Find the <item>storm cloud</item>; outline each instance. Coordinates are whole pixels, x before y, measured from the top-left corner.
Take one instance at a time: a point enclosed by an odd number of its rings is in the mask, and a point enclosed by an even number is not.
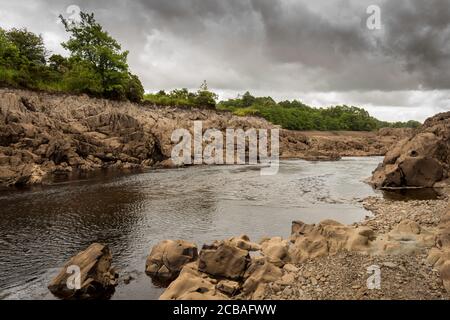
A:
[[[64,53],[58,44],[67,38],[61,24],[57,24],[57,16],[61,13],[67,17],[71,15],[66,9],[73,4],[85,11],[93,12],[108,31],[122,43],[124,49],[130,50],[129,61],[133,72],[139,75],[147,91],[180,87],[195,88],[204,80],[225,99],[247,90],[262,95],[271,95],[277,99],[299,99],[316,106],[336,104],[353,104],[364,107],[377,116],[389,120],[422,119],[437,112],[450,110],[450,4],[450,0],[398,0],[394,1],[372,0],[301,1],[287,0],[158,0],[124,1],[114,0],[78,1],[74,0],[52,1],[0,0],[0,26],[6,28],[23,26],[43,35],[48,47],[55,52]],[[381,10],[381,30],[370,30],[367,26],[369,5],[377,5]]]

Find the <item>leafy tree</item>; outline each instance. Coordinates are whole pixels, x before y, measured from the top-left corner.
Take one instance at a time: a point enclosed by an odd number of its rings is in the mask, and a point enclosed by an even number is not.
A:
[[[128,99],[133,102],[138,102],[142,101],[145,91],[143,86],[141,82],[137,76],[129,73],[129,77],[125,91],[125,94]]]
[[[14,28],[5,33],[7,38],[18,50],[24,62],[28,63],[44,65],[46,62],[46,57],[47,53],[43,41],[42,36],[33,33],[24,28],[20,29]]]
[[[78,63],[73,63],[72,67],[68,72],[64,74],[64,83],[68,91],[79,93],[85,93],[95,95],[100,95],[103,91],[102,80],[100,76],[92,66],[91,64],[81,61],[76,62]]]
[[[80,12],[80,22],[76,23],[67,21],[61,14],[60,18],[66,30],[70,35],[70,39],[61,45],[66,49],[70,51],[73,61],[82,61],[90,65],[88,70],[92,70],[100,79],[102,87],[101,92],[103,96],[115,99],[123,99],[128,98],[134,101],[140,101],[143,93],[142,85],[137,77],[130,74],[127,62],[128,51],[122,51],[120,44],[105,31],[100,24],[95,21],[94,14]]]
[[[216,106],[216,100],[218,99],[218,95],[210,91],[209,92],[208,86],[206,80],[205,80],[200,87],[200,88],[197,93],[195,100],[196,105],[198,106],[210,108],[215,108]]]
[[[249,91],[247,91],[242,97],[242,106],[245,107],[249,107],[255,103],[255,97],[251,95]]]

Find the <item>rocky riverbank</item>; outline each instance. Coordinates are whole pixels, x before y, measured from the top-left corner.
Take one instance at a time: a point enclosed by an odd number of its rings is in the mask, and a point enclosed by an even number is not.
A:
[[[194,121],[203,120],[203,130],[214,128],[222,131],[228,128],[242,128],[271,129],[273,125],[261,118],[253,117],[238,117],[228,113],[211,110],[161,107],[98,99],[81,96],[8,89],[0,89],[0,186],[19,186],[49,182],[53,176],[69,176],[79,172],[88,172],[108,168],[124,170],[139,168],[150,168],[158,166],[171,166],[170,158],[173,145],[171,135],[175,129],[184,128],[192,131]],[[299,158],[311,160],[335,160],[343,156],[359,156],[382,155],[401,137],[409,136],[411,132],[407,130],[382,130],[378,133],[360,132],[331,132],[309,133],[281,130],[280,135],[280,157],[285,158]]]
[[[365,199],[364,205],[373,212],[374,216],[358,224],[347,226],[328,220],[316,225],[308,225],[301,222],[294,222],[290,239],[273,238],[264,240],[257,244],[251,242],[245,237],[231,239],[208,246],[204,246],[200,252],[198,261],[189,263],[181,269],[180,276],[167,288],[161,299],[201,299],[220,298],[243,299],[450,299],[448,271],[448,244],[439,240],[441,227],[438,226],[449,217],[448,197],[442,199],[404,202],[372,198]],[[370,288],[367,283],[374,270],[379,270],[380,282],[378,287]],[[223,270],[214,268],[217,256],[222,258],[219,265],[224,266]],[[225,284],[230,287],[228,291],[220,290]],[[255,254],[249,255],[252,250]]]
[[[402,201],[370,196],[362,204],[374,214],[358,224],[344,225],[328,219],[316,225],[306,224],[300,221],[293,221],[291,237],[285,239],[278,237],[267,238],[255,243],[246,236],[235,237],[227,240],[218,240],[200,247],[196,244],[181,240],[165,240],[152,248],[146,262],[145,271],[155,284],[167,288],[159,299],[374,299],[450,299],[450,244],[449,237],[450,205],[447,191],[443,190],[439,199]],[[112,267],[113,260],[109,251],[103,245],[94,244],[68,261],[59,274],[49,286],[52,293],[61,298],[78,299],[92,298],[104,293],[109,296],[119,281],[126,282],[126,275],[119,278]],[[68,268],[74,264],[81,265],[81,289],[67,290]]]
[[[377,188],[434,187],[449,185],[450,181],[450,112],[438,114],[426,120],[422,126],[410,137],[401,140],[387,153],[383,162],[375,171],[370,182]]]

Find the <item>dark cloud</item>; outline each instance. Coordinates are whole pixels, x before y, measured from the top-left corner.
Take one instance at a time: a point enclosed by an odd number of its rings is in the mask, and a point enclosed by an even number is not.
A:
[[[282,98],[298,94],[318,104],[335,103],[337,97],[383,110],[399,107],[413,108],[410,102],[421,103],[421,110],[429,110],[429,114],[449,108],[450,64],[450,0],[337,0],[333,1],[281,0],[130,0],[126,1],[112,0],[12,1],[0,0],[0,26],[25,26],[43,35],[52,50],[62,50],[57,44],[67,38],[61,26],[56,23],[58,13],[64,13],[69,5],[78,5],[82,10],[95,12],[97,18],[113,36],[117,38],[130,53],[129,57],[132,70],[140,76],[148,90],[179,87],[195,88],[206,78],[210,86],[224,95],[234,95],[245,90],[269,94]],[[381,8],[382,30],[370,30],[366,27],[367,7],[374,4]]]

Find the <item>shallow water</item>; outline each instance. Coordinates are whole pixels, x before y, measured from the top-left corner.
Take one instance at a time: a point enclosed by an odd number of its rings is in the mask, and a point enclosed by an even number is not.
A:
[[[265,236],[289,236],[292,220],[299,220],[312,223],[329,218],[345,223],[351,223],[362,220],[368,213],[358,201],[374,193],[371,187],[362,182],[381,161],[380,157],[365,158],[346,158],[336,162],[310,162],[298,160],[282,161],[278,175],[272,176],[261,176],[258,167],[246,166],[207,166],[168,170],[159,170],[124,176],[100,176],[89,180],[60,183],[51,187],[37,188],[26,191],[0,192],[0,299],[53,299],[46,286],[68,258],[94,242],[101,242],[109,245],[113,253],[113,261],[121,273],[131,274],[135,279],[128,285],[120,284],[112,299],[157,299],[161,292],[143,272],[147,255],[151,247],[159,241],[166,239],[183,239],[196,242],[199,246],[213,240],[246,234],[256,241]]]

